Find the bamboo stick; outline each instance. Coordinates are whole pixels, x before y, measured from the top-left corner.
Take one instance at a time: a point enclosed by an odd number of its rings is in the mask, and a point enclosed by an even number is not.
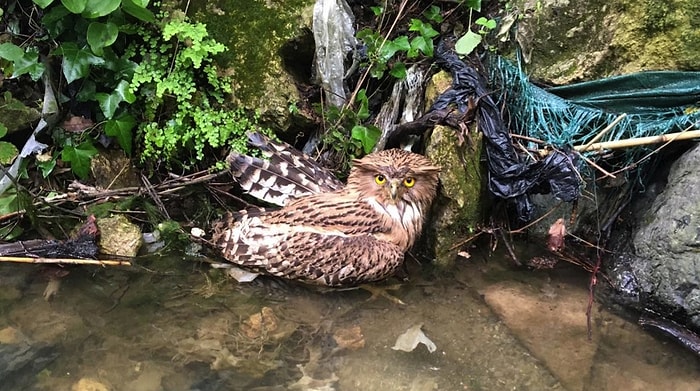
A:
[[[586,144],[582,148],[577,151],[582,152],[589,150],[591,146],[598,142],[608,132],[613,128],[623,119],[628,115],[624,113],[620,115],[597,135]]]
[[[675,133],[671,133],[662,135],[636,138],[619,140],[614,141],[600,142],[588,145],[575,146],[573,150],[580,151],[600,151],[610,149],[615,149],[624,148],[675,141],[686,140],[700,137],[700,130],[693,130],[691,131],[687,131]]]
[[[0,262],[34,263],[35,264],[82,264],[87,265],[110,266],[132,266],[131,262],[127,261],[109,260],[76,259],[70,258],[57,258],[25,257],[4,256],[0,256]]]

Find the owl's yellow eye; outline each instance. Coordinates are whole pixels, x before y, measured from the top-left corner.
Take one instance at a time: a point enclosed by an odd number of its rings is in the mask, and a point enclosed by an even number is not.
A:
[[[383,185],[386,181],[386,177],[380,174],[379,174],[375,176],[375,182],[379,185]]]
[[[415,180],[413,177],[408,177],[404,179],[403,183],[405,187],[410,188],[414,186],[416,181]]]

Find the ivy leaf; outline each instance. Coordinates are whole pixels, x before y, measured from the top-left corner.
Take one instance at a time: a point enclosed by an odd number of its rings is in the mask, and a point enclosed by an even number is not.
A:
[[[136,101],[136,97],[131,90],[128,82],[124,80],[121,80],[113,92],[118,95],[122,101],[124,101],[130,104],[134,103]]]
[[[90,163],[92,156],[98,153],[98,152],[89,140],[87,140],[77,146],[69,145],[65,145],[61,153],[61,159],[70,163],[72,172],[81,179],[85,179],[89,176],[90,170]]]
[[[360,103],[360,106],[358,110],[356,115],[359,120],[362,121],[368,118],[370,114],[369,115],[368,102],[368,98],[366,95],[366,90],[364,89],[359,90],[357,95],[357,99]]]
[[[465,0],[463,3],[463,4],[472,9],[478,12],[482,11],[481,10],[481,0]]]
[[[475,22],[475,24],[480,25],[484,27],[489,30],[494,30],[497,26],[497,22],[493,19],[488,19],[484,17],[479,17]]]
[[[4,165],[8,165],[12,163],[19,153],[17,147],[11,143],[3,141],[0,141],[0,164]]]
[[[7,42],[0,45],[0,57],[13,62],[17,61],[23,57],[25,53],[22,48],[12,43]]]
[[[67,9],[71,12],[75,14],[79,14],[83,12],[84,11],[89,0],[61,0],[61,2],[65,7]]]
[[[33,0],[33,2],[41,8],[44,9],[54,1],[55,0]]]
[[[86,77],[89,73],[90,65],[100,65],[104,63],[103,59],[94,55],[88,50],[79,48],[74,42],[66,42],[56,49],[55,53],[63,55],[62,67],[63,73],[68,83]]]
[[[423,37],[428,38],[432,38],[440,34],[434,29],[430,23],[425,23],[419,19],[411,19],[411,24],[408,31],[416,31]]]
[[[45,69],[44,64],[38,62],[38,53],[34,50],[28,50],[19,60],[15,61],[14,65],[14,69],[13,73],[12,78],[18,77],[24,74],[29,74],[32,80],[36,81],[40,79]]]
[[[103,56],[103,48],[110,46],[116,41],[119,31],[118,26],[115,24],[110,22],[106,23],[95,22],[91,22],[88,27],[87,32],[87,40],[93,53],[99,56]]]
[[[113,94],[101,93],[96,93],[95,98],[98,102],[103,114],[107,119],[111,119],[115,112],[118,107],[119,103],[122,101],[118,94],[112,93]]]
[[[376,63],[371,67],[370,72],[371,77],[376,78],[381,78],[384,74],[384,73],[387,68],[387,66],[385,62],[380,62]]]
[[[442,23],[443,19],[443,18],[440,12],[440,8],[439,7],[435,5],[431,5],[423,14],[428,20],[438,23]]]
[[[385,62],[390,60],[394,56],[396,52],[401,51],[407,51],[411,48],[407,36],[401,36],[391,41],[387,41],[382,48],[380,55],[381,61]]]
[[[136,120],[130,113],[124,113],[116,118],[110,119],[105,125],[105,135],[116,138],[119,144],[128,156],[131,156],[132,148],[133,129],[136,125]]]
[[[42,22],[51,37],[58,37],[60,34],[68,29],[73,27],[72,23],[74,18],[70,11],[64,5],[60,5],[53,7],[47,12],[46,12],[42,18]]]
[[[80,102],[85,102],[95,100],[96,90],[96,83],[92,80],[86,79],[82,84],[80,91],[76,95],[76,100]]]
[[[122,0],[122,10],[126,13],[144,22],[153,23],[155,22],[155,16],[151,11],[146,8],[148,4],[148,0]]]
[[[362,145],[363,149],[366,154],[370,153],[376,144],[381,134],[381,132],[377,127],[373,126],[367,126],[357,125],[352,128],[351,133],[351,138],[359,141]]]
[[[46,161],[37,161],[37,167],[39,167],[41,171],[42,175],[43,178],[47,178],[51,173],[55,167],[56,165],[56,158],[51,158],[53,159],[49,159]]]
[[[7,133],[8,131],[7,127],[2,123],[0,123],[0,138],[4,137]]]
[[[405,63],[401,62],[396,62],[392,67],[389,73],[393,76],[398,79],[405,79],[406,77],[407,71]]]
[[[121,3],[121,0],[88,0],[82,13],[82,16],[87,19],[92,19],[108,15],[117,9]]]
[[[482,36],[469,30],[465,35],[458,39],[455,45],[455,50],[458,54],[463,55],[467,55],[471,53],[481,42]]]
[[[18,46],[8,42],[6,43],[0,44],[0,58],[13,62],[12,78],[16,78],[24,74],[29,74],[34,81],[38,80],[42,75],[45,69],[44,65],[38,62],[38,54],[35,49],[31,48],[26,51]]]
[[[418,57],[419,51],[425,55],[429,57],[433,57],[434,48],[432,39],[427,39],[422,36],[416,36],[411,42],[411,48],[406,55],[410,58]]]

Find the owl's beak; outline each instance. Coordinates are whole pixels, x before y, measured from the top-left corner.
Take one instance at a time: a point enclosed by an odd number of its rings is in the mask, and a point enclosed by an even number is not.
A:
[[[391,180],[389,189],[390,197],[391,201],[395,203],[398,199],[399,195],[399,190],[401,183],[398,179],[394,179],[392,180]]]

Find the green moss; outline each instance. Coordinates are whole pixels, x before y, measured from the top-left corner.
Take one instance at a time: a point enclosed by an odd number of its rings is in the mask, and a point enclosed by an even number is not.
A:
[[[234,93],[237,99],[243,102],[255,102],[264,99],[265,91],[261,84],[280,77],[282,67],[279,53],[284,43],[299,35],[303,24],[301,13],[315,2],[311,0],[289,0],[281,1],[249,0],[245,1],[235,0],[225,0],[214,3],[198,0],[192,2],[191,7],[195,19],[206,24],[209,32],[218,42],[222,42],[229,50],[220,55],[221,62],[228,67],[236,82]]]
[[[613,42],[614,46],[619,48],[620,57],[619,61],[623,64],[623,70],[629,72],[645,69],[700,69],[700,19],[700,3],[693,0],[678,0],[670,2],[660,2],[623,0],[624,14],[620,19]]]
[[[700,70],[700,3],[694,0],[677,0],[669,2],[626,0],[611,2],[596,0],[588,2],[579,2],[556,0],[542,0],[537,7],[524,0],[516,2],[517,8],[523,11],[523,18],[518,27],[520,32],[519,41],[524,43],[524,51],[531,54],[527,72],[537,79],[542,79],[558,84],[564,84],[582,80],[590,80],[643,70]]]
[[[436,262],[439,266],[444,267],[451,265],[459,248],[453,248],[456,243],[473,234],[478,224],[482,221],[481,214],[483,210],[482,198],[483,184],[480,161],[481,147],[481,134],[476,132],[470,132],[471,142],[466,142],[461,146],[455,129],[442,126],[436,126],[431,137],[430,144],[426,149],[426,154],[433,163],[441,167],[440,179],[441,183],[441,195],[437,203],[436,220],[432,228]]]

